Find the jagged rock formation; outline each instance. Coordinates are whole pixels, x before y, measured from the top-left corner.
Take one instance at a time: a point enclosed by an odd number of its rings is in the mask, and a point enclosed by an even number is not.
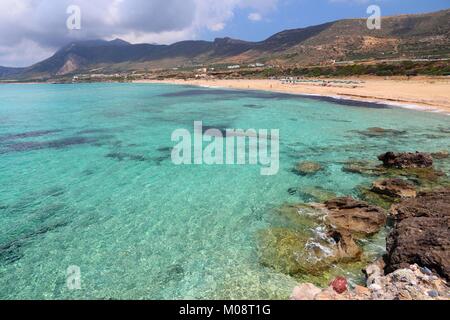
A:
[[[387,240],[386,272],[390,272],[408,265],[416,263],[422,267],[426,267],[448,280],[450,279],[450,187],[439,191],[420,193],[417,198],[405,200],[398,204],[394,205],[391,210],[391,214],[395,222],[394,227]]]

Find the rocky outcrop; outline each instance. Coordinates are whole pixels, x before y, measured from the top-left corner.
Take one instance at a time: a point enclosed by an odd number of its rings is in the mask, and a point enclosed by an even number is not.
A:
[[[381,300],[446,300],[450,298],[450,291],[446,281],[433,274],[428,268],[420,267],[417,265],[408,265],[403,269],[399,269],[387,275],[384,275],[382,263],[377,262],[366,269],[367,279],[367,286],[370,291],[372,299]]]
[[[357,285],[353,288],[347,288],[342,277],[338,277],[331,283],[329,287],[323,290],[310,283],[301,284],[294,288],[291,296],[291,300],[446,300],[450,299],[450,291],[446,281],[438,277],[426,268],[422,268],[417,265],[411,265],[404,269],[400,269],[388,275],[384,275],[382,268],[377,263],[368,267],[365,271],[369,270],[367,281],[367,287]]]
[[[378,163],[360,160],[350,160],[346,162],[342,168],[343,172],[359,174],[366,176],[380,176],[385,174],[386,172],[386,168],[379,166],[378,167]]]
[[[446,188],[444,189],[440,189],[428,192],[422,192],[414,199],[405,199],[400,203],[393,206],[390,211],[390,215],[394,217],[396,221],[401,221],[407,218],[421,217],[434,218],[442,218],[442,221],[446,220],[450,214],[450,188]]]
[[[389,235],[387,241],[386,271],[391,272],[405,267],[411,264],[417,264],[423,267],[426,267],[448,280],[450,279],[450,187],[439,191],[420,193],[416,198],[405,200],[398,204],[392,205],[391,214],[394,220],[394,226],[392,231]]]
[[[324,169],[323,168],[319,163],[313,162],[302,162],[297,164],[293,171],[299,175],[305,176],[307,175],[311,175],[315,174],[320,171]]]
[[[268,229],[260,231],[257,236],[259,259],[260,263],[283,273],[292,275],[301,274],[310,274],[317,275],[328,269],[332,265],[336,263],[348,263],[360,260],[363,251],[356,242],[353,233],[364,229],[337,227],[329,223],[324,224],[324,220],[327,215],[332,214],[324,205],[311,206],[302,204],[286,204],[279,208],[273,218],[273,224],[278,225]],[[375,231],[372,227],[369,234]]]
[[[325,209],[329,212],[325,219],[327,224],[333,229],[341,233],[347,232],[357,238],[370,236],[380,231],[380,229],[386,224],[386,213],[382,208],[370,205],[365,202],[356,200],[349,197],[345,197],[341,198],[338,198],[325,202]]]
[[[336,244],[330,241],[326,238],[312,235],[286,228],[270,228],[259,233],[257,238],[258,244],[259,262],[265,266],[275,269],[276,271],[291,275],[306,274],[318,275],[329,267],[333,263],[338,262],[335,252]]]
[[[377,158],[384,163],[382,164],[388,168],[396,168],[400,169],[415,168],[431,168],[433,165],[433,159],[430,154],[417,152],[415,153],[400,153],[388,152],[381,155]]]
[[[395,166],[388,166],[380,165],[367,161],[349,160],[343,165],[342,171],[349,173],[359,174],[364,176],[371,177],[396,178],[401,177],[415,183],[417,185],[423,187],[433,187],[445,183],[446,175],[444,172],[437,170],[433,167],[416,167],[412,166],[407,168],[399,168]]]
[[[360,258],[363,252],[359,245],[355,241],[351,233],[343,231],[332,230],[328,232],[328,236],[334,239],[335,243],[336,243],[336,247],[334,251],[334,256],[340,261],[344,262],[348,262],[356,260]]]
[[[437,160],[445,159],[449,157],[449,152],[447,150],[443,150],[441,151],[435,152],[430,155],[434,158],[432,159],[439,159]]]
[[[390,197],[399,198],[407,198],[416,197],[416,190],[415,186],[411,183],[405,180],[397,178],[392,179],[384,179],[375,181],[372,185],[371,191],[376,193]]]

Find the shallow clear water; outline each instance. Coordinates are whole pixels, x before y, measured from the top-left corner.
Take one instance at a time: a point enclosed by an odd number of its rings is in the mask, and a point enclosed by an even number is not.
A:
[[[309,200],[287,192],[289,188],[306,189],[317,186],[341,195],[357,195],[357,187],[371,181],[360,176],[342,172],[342,163],[350,158],[371,159],[388,150],[407,151],[434,151],[450,148],[450,120],[446,115],[391,108],[379,108],[364,104],[351,106],[322,100],[267,93],[230,91],[166,85],[126,84],[81,84],[77,85],[0,85],[0,299],[143,298],[155,299],[200,298],[287,298],[296,283],[295,279],[258,264],[255,235],[258,231],[270,227],[272,210],[286,202],[300,202]],[[204,125],[221,128],[281,129],[281,169],[277,176],[261,176],[258,166],[174,166],[170,160],[171,132],[178,128],[191,129],[195,120],[202,120]],[[325,171],[311,177],[300,177],[290,171],[297,162],[306,160],[318,161],[326,167]],[[378,127],[407,130],[404,136],[370,138],[355,131]],[[82,290],[68,291],[66,284],[66,270],[71,264],[81,267]]]

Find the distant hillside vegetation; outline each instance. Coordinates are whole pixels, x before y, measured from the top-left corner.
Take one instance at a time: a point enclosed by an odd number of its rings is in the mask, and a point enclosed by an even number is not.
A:
[[[280,66],[308,66],[316,64],[366,59],[426,58],[450,58],[450,9],[428,14],[395,16],[383,18],[381,30],[368,30],[365,19],[346,19],[310,27],[280,32],[261,42],[249,42],[227,38],[217,39],[213,42],[203,41],[184,41],[169,45],[133,44],[118,39],[111,41],[96,40],[71,43],[58,51],[52,57],[27,68],[8,68],[0,67],[0,79],[40,79],[73,74],[81,72],[98,72],[107,73],[137,71],[184,66],[220,64],[241,64],[258,62]]]

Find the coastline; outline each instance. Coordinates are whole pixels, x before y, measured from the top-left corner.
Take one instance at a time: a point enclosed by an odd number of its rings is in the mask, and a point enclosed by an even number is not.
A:
[[[134,83],[151,83],[183,85],[189,85],[202,87],[232,89],[237,90],[249,90],[266,91],[307,96],[326,97],[337,99],[347,100],[386,105],[422,111],[445,113],[443,114],[450,115],[450,79],[421,77],[413,80],[408,80],[400,78],[388,79],[382,79],[371,77],[365,78],[349,78],[336,80],[330,79],[326,79],[327,86],[316,84],[318,80],[312,81],[309,83],[303,82],[295,84],[287,83],[283,83],[279,80],[266,80],[256,79],[234,80],[211,80],[207,79],[193,80],[170,79],[164,80],[138,80],[132,82]],[[332,85],[333,81],[352,81],[357,82],[357,85]]]

